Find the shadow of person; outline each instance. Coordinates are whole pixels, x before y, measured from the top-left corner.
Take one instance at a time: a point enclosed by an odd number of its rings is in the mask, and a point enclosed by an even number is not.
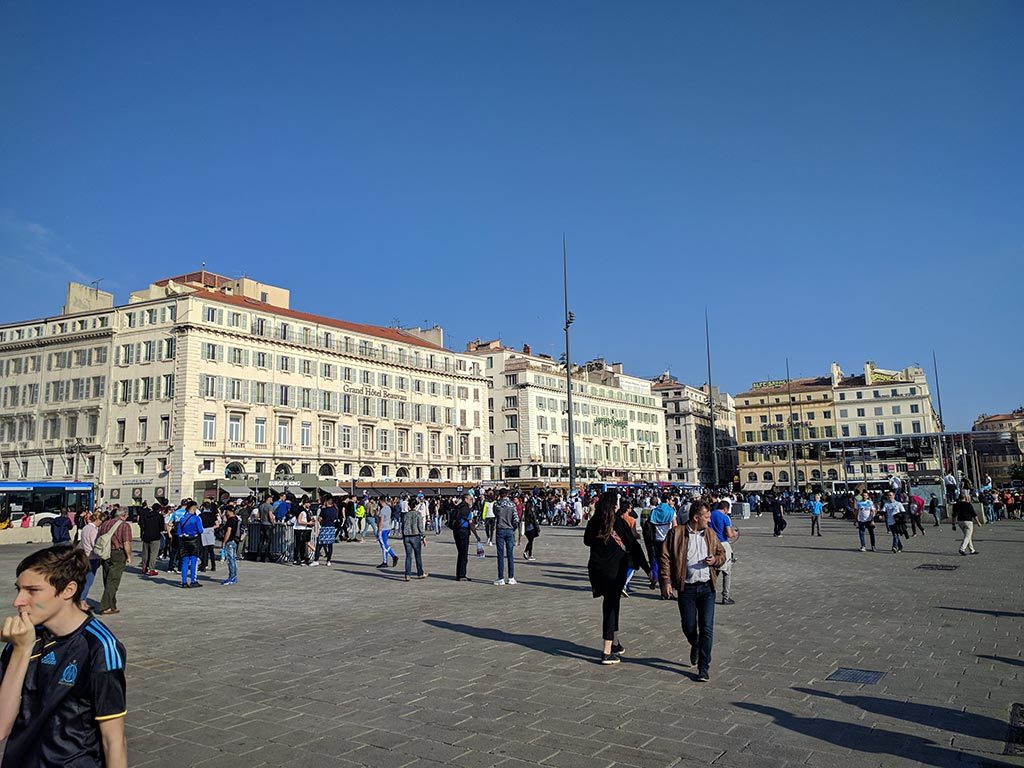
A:
[[[1024,618],[1024,612],[1020,612],[1000,610],[981,609],[965,607],[937,606],[940,610],[951,611],[956,611],[983,615],[997,618],[1001,617],[1018,618]]]
[[[945,748],[926,738],[857,724],[852,722],[816,717],[801,717],[774,707],[744,702],[734,702],[732,706],[772,717],[775,725],[800,734],[862,754],[887,755],[915,760],[926,765],[938,768],[964,768],[971,765],[983,765],[987,768],[1013,768],[1012,764],[995,761],[988,757],[979,764],[971,755],[966,762],[958,750]]]
[[[977,658],[1001,662],[1009,665],[1024,666],[1024,660],[1020,659],[1015,659],[1007,657],[992,655],[977,655]]]
[[[425,619],[424,623],[434,627],[464,634],[482,639],[502,642],[558,657],[571,658],[594,663],[600,663],[600,653],[598,649],[586,647],[570,641],[558,638],[531,634],[507,632],[496,628],[477,627],[435,619]],[[686,665],[660,658],[646,657],[631,657],[624,655],[621,660],[626,664],[635,664],[681,675],[688,674],[678,667],[685,667]]]
[[[939,706],[935,706],[871,696],[848,694],[840,694],[801,687],[793,687],[792,690],[814,696],[842,702],[875,714],[918,724],[923,726],[950,731],[985,739],[1001,740],[1006,736],[1007,724],[994,718]]]

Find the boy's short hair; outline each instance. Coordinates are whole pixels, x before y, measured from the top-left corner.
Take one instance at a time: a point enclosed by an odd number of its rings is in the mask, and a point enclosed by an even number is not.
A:
[[[19,575],[25,571],[34,571],[42,575],[55,590],[58,595],[72,582],[76,583],[77,587],[73,600],[77,603],[80,599],[90,567],[89,560],[84,550],[65,545],[59,545],[36,551],[22,560],[17,567],[15,574]]]

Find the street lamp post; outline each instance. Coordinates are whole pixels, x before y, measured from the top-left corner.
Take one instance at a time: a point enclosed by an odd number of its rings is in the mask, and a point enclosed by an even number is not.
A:
[[[570,327],[574,319],[574,315],[568,307],[567,254],[565,238],[563,234],[563,275],[565,323],[564,327],[565,337],[565,358],[567,389],[567,413],[569,465],[569,500],[571,501],[575,486],[575,471],[574,432],[573,415],[570,340]]]

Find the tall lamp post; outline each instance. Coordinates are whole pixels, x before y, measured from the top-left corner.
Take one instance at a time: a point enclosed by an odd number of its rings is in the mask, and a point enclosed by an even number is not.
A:
[[[575,461],[572,392],[570,340],[570,327],[574,319],[574,314],[568,309],[567,257],[566,240],[563,234],[563,274],[565,322],[564,326],[565,338],[565,358],[567,389],[567,409],[569,468],[569,498],[571,501],[575,488],[575,476],[576,472]]]

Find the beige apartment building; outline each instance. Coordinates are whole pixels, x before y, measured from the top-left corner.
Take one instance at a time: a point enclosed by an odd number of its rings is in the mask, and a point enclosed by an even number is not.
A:
[[[773,485],[785,487],[814,485],[830,490],[835,483],[872,486],[884,484],[890,475],[905,475],[939,469],[935,434],[941,431],[931,400],[926,374],[918,365],[898,370],[881,369],[870,361],[865,363],[862,374],[847,375],[833,362],[828,376],[756,382],[749,391],[736,395],[740,476],[745,488],[765,490]]]
[[[516,350],[503,346],[499,340],[478,341],[469,343],[466,352],[479,362],[491,385],[488,397],[490,411],[489,422],[495,479],[510,481],[526,480],[565,482],[568,478],[568,415],[566,369],[549,356],[533,353],[528,345]],[[664,444],[664,412],[660,399],[652,392],[651,381],[625,374],[620,363],[609,364],[599,359],[574,367],[572,385],[574,444],[578,482],[650,481],[667,479],[668,469]]]
[[[1021,464],[1024,459],[1024,406],[1008,413],[992,415],[982,414],[975,421],[971,430],[977,435],[971,442],[975,449],[981,474],[990,476],[996,487],[1007,486],[1014,478],[1010,475],[1011,468]]]
[[[114,307],[112,295],[72,286],[66,315],[0,326],[0,371],[6,371],[0,417],[0,466],[4,479],[44,480],[81,479],[96,483],[102,501],[169,499],[226,491],[237,495],[269,487],[314,492],[317,487],[336,488],[350,480],[477,481],[490,479],[485,380],[475,358],[445,350],[441,328],[405,330],[353,323],[289,309],[289,291],[247,278],[234,279],[203,271],[159,281],[131,295],[129,304]]]
[[[736,478],[737,467],[736,438],[736,413],[734,397],[715,388],[713,392],[715,408],[715,439],[712,441],[711,407],[707,385],[697,388],[684,384],[667,372],[652,381],[652,391],[661,398],[665,411],[667,456],[669,468],[669,480],[683,483],[713,487],[715,482],[712,452],[718,451],[718,486],[731,486]]]

